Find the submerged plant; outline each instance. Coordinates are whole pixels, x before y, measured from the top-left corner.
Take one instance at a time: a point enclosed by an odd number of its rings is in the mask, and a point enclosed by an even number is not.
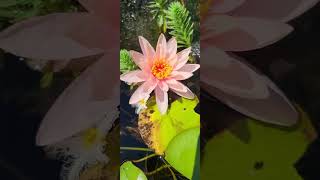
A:
[[[169,0],[152,0],[149,4],[148,6],[153,17],[157,22],[158,26],[161,30],[164,34],[165,33],[167,28],[165,8],[166,10],[167,6]]]
[[[162,33],[158,40],[156,52],[147,40],[140,36],[139,39],[140,44],[143,54],[135,51],[130,51],[132,57],[135,63],[139,66],[139,70],[129,72],[121,75],[120,79],[128,83],[142,83],[142,85],[134,92],[129,101],[130,104],[136,104],[148,97],[152,91],[155,91],[156,102],[161,113],[165,114],[168,107],[168,90],[170,89],[177,94],[188,99],[193,99],[194,95],[188,87],[187,87],[178,81],[190,78],[196,70],[200,68],[200,65],[196,64],[187,64],[191,50],[190,47],[181,51],[182,52],[177,53],[177,42],[174,37],[167,42],[164,35]]]
[[[1,19],[9,20],[11,22],[15,22],[20,21],[27,18],[33,17],[38,15],[42,15],[55,12],[69,12],[76,11],[78,7],[70,0],[53,0],[55,1],[49,0],[1,0],[0,5],[0,15]]]
[[[176,38],[179,45],[179,47],[190,47],[193,39],[194,25],[191,19],[189,12],[181,3],[177,2],[172,2],[169,7],[166,11],[168,28],[168,29],[172,30],[169,33]]]
[[[132,71],[137,69],[137,67],[133,61],[131,57],[129,52],[127,50],[123,49],[121,50],[120,51],[120,71],[121,73],[125,73],[129,71]]]

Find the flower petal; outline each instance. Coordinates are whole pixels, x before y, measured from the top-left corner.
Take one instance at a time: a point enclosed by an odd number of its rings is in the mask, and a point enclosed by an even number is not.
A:
[[[218,0],[213,3],[212,2],[213,6],[210,9],[210,13],[224,13],[229,12],[237,8],[243,4],[246,0]]]
[[[282,20],[282,21],[286,22],[302,14],[315,5],[320,1],[318,0],[280,0],[282,1],[274,0],[265,1],[263,0],[246,0],[246,2],[240,7],[229,13],[236,16],[254,17],[266,19]]]
[[[281,91],[269,80],[264,80],[264,83],[268,84],[270,92],[268,97],[266,97],[263,99],[254,99],[244,98],[225,93],[218,89],[206,84],[203,82],[201,82],[201,88],[203,88],[210,94],[214,96],[223,102],[230,107],[241,113],[259,120],[269,123],[285,126],[292,126],[297,122],[298,118],[298,113]]]
[[[158,81],[154,79],[152,79],[145,82],[137,88],[137,89],[132,95],[129,101],[129,104],[135,104],[139,102],[141,100],[145,98],[150,95],[150,93],[154,90],[158,83]]]
[[[204,29],[202,33],[204,36],[201,37],[203,42],[220,48],[226,51],[243,51],[252,50],[264,47],[273,43],[281,39],[290,33],[293,29],[292,27],[283,23],[268,20],[264,20],[253,18],[236,18],[229,16],[222,16],[218,15],[212,17],[211,24],[207,23],[203,29]]]
[[[183,72],[188,72],[192,73],[199,69],[200,67],[200,65],[198,64],[185,64],[184,66],[177,70]]]
[[[120,86],[119,75],[120,77],[119,64],[117,60],[119,59],[119,47],[117,47],[118,49],[113,50],[112,52],[110,49],[108,53],[107,53],[94,64],[94,66],[91,78],[91,87],[92,96],[94,100],[99,100],[99,101],[104,99],[109,98],[112,96],[113,90],[115,86]],[[117,87],[118,91],[119,87]]]
[[[145,56],[142,54],[138,52],[131,50],[130,53],[131,56],[136,65],[141,69],[144,69],[146,63],[147,63],[145,59]]]
[[[120,45],[119,36],[120,38],[120,25],[112,25],[111,23],[105,22],[95,16],[91,15],[90,18],[83,18],[82,21],[74,25],[71,29],[66,35],[66,36],[70,37],[78,43],[86,45],[86,47],[104,49],[109,49],[113,47],[119,47]]]
[[[62,93],[48,112],[41,124],[37,134],[37,140],[36,138],[37,145],[46,145],[55,143],[71,136],[81,131],[90,127],[97,122],[103,119],[107,113],[117,113],[117,106],[119,103],[119,82],[117,74],[118,70],[115,70],[113,62],[117,61],[104,61],[104,57],[92,65],[67,87],[67,89]],[[106,94],[104,99],[94,96],[96,95],[93,91],[93,85],[97,83],[100,84],[107,84],[107,91],[104,87],[102,92]],[[104,71],[100,71],[101,67],[103,67]],[[96,79],[97,75],[101,78]],[[101,66],[106,63],[107,66]],[[107,60],[111,57],[106,57]]]
[[[174,79],[170,79],[166,80],[166,82],[168,85],[170,89],[181,92],[187,92],[187,87],[178,81]]]
[[[158,86],[156,89],[155,87],[156,102],[159,110],[161,114],[165,114],[167,112],[168,104],[168,93],[166,91],[162,91]]]
[[[176,53],[177,55],[177,42],[175,37],[173,37],[168,41],[167,46],[166,55],[166,59],[169,61],[171,65],[175,65],[177,58]]]
[[[177,80],[184,80],[188,79],[193,76],[193,73],[189,72],[177,71],[173,71],[170,76],[170,78]]]
[[[167,92],[169,89],[169,87],[165,81],[159,81],[158,86],[161,90]]]
[[[156,55],[155,59],[164,59],[166,58],[167,44],[165,37],[162,33],[159,37],[156,48]]]
[[[147,80],[146,76],[144,72],[140,70],[134,70],[136,71],[132,71],[121,75],[120,78],[121,80],[126,82],[129,83],[135,83],[142,82]]]
[[[118,26],[119,26],[120,14],[120,8],[114,8],[116,7],[120,7],[120,1],[114,0],[78,0],[85,8],[91,12],[96,15],[102,20],[106,23],[111,22],[113,25]]]
[[[167,57],[169,57],[173,54],[176,54],[177,52],[177,42],[175,37],[172,37],[167,43],[167,44],[166,48],[167,46],[166,54],[167,52]]]
[[[185,92],[180,91],[172,90],[174,92],[178,95],[185,98],[190,99],[194,99],[195,96],[191,90],[187,87],[187,91]]]
[[[139,40],[140,46],[144,56],[145,56],[146,59],[149,63],[152,62],[155,55],[155,51],[153,47],[150,44],[144,37],[140,36],[139,35]]]
[[[181,51],[177,54],[177,60],[176,64],[174,68],[174,70],[177,70],[184,66],[188,61],[190,52],[191,52],[191,47],[187,48]]]
[[[74,40],[66,35],[68,33],[76,26],[82,23],[93,17],[87,13],[58,13],[45,16],[32,18],[28,20],[16,24],[1,32],[0,35],[0,48],[5,50],[18,56],[26,57],[34,59],[51,60],[65,60],[78,58],[100,54],[104,52],[104,49],[94,48],[89,47]]]
[[[204,82],[211,86],[231,95],[254,99],[262,99],[270,95],[267,86],[261,80],[261,76],[259,75],[247,65],[232,57],[228,55],[225,52],[213,47],[202,49],[202,56],[201,60],[202,68],[200,74],[200,78],[201,82]]]

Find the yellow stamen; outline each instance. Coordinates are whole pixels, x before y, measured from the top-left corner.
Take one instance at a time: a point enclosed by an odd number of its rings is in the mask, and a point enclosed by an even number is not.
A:
[[[155,61],[152,67],[151,71],[154,76],[159,79],[163,79],[168,77],[171,73],[173,69],[171,65],[166,61],[162,60],[158,60],[156,61]]]
[[[140,106],[141,105],[143,105],[147,102],[143,99],[139,101]]]

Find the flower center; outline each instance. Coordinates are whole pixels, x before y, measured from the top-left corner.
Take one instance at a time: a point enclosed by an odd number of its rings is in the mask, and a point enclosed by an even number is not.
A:
[[[159,61],[155,61],[151,69],[152,74],[157,78],[159,79],[163,79],[168,77],[171,73],[173,69],[172,66],[165,61],[163,60],[157,60]]]

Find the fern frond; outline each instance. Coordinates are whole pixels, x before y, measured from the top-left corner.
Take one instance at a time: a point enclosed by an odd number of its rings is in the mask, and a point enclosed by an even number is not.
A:
[[[120,72],[123,73],[124,73],[138,69],[138,68],[133,61],[131,57],[129,52],[127,50],[123,49],[121,50],[120,51]]]
[[[190,47],[192,43],[193,33],[194,29],[194,25],[192,22],[191,17],[188,10],[179,2],[172,2],[169,6],[168,10],[164,11],[166,12],[167,22],[168,29],[172,30],[168,33],[170,34],[175,37],[176,37],[179,47]]]

